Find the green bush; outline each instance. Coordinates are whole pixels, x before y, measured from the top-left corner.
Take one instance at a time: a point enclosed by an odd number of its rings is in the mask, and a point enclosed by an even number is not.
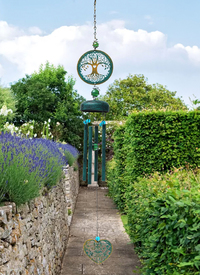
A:
[[[125,200],[124,199],[124,195],[125,191],[123,177],[124,177],[125,161],[126,155],[124,152],[124,148],[126,147],[123,147],[124,141],[124,135],[125,127],[121,126],[115,131],[114,136],[114,141],[115,139],[114,146],[114,158],[110,161],[107,164],[107,178],[109,190],[109,193],[112,197],[120,210],[123,211],[124,207]]]
[[[126,188],[138,178],[144,175],[149,175],[156,171],[163,172],[168,171],[174,167],[187,166],[189,165],[194,168],[200,165],[200,153],[197,148],[200,148],[200,111],[166,111],[144,111],[142,112],[135,112],[130,115],[124,127],[120,127],[115,133],[114,138],[114,159],[115,163],[116,177],[109,180],[110,174],[114,172],[108,168],[108,183],[109,187],[113,186],[113,196],[115,201],[120,209],[125,209],[124,193],[126,192]]]
[[[176,169],[173,173],[159,174],[157,171],[151,178],[140,178],[128,187],[125,196],[128,209],[128,232],[132,240],[135,245],[135,249],[139,254],[144,265],[142,274],[149,275],[178,275],[182,274],[187,275],[200,275],[200,169],[195,171],[181,170]]]
[[[200,112],[174,111],[162,112],[164,111],[155,111],[151,112],[147,111],[148,112],[141,112],[132,114],[129,118],[126,124],[124,145],[127,151],[126,166],[126,172],[133,181],[139,176],[146,174],[149,175],[155,171],[167,171],[174,167],[184,166],[187,163],[194,167],[200,165],[200,155],[196,148],[200,148]]]

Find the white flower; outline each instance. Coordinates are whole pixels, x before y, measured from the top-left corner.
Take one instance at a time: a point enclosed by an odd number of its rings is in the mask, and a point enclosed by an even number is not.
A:
[[[53,138],[53,134],[51,137]]]
[[[51,121],[51,119],[48,119],[49,124]]]
[[[44,124],[46,125],[47,123],[45,120]]]
[[[6,105],[3,105],[3,106],[0,111],[0,115],[7,116],[8,114],[8,110]]]
[[[15,127],[16,132],[18,129],[18,127]]]
[[[59,126],[61,124],[58,122],[55,124]]]
[[[13,131],[14,131],[14,126],[15,128],[14,124],[11,124],[7,126],[8,130]]]
[[[30,135],[30,131],[28,131],[26,135],[26,136]]]
[[[33,129],[34,128],[32,124],[30,127],[30,129]]]
[[[37,134],[34,134],[34,137],[37,137]]]
[[[13,113],[12,109],[8,109],[8,113],[12,113],[11,114]]]
[[[49,136],[51,136],[51,133],[49,133]]]

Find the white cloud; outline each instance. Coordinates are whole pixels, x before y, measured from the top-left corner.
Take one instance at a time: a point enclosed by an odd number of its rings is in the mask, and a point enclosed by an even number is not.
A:
[[[0,41],[3,41],[7,40],[12,39],[19,36],[24,34],[24,31],[19,29],[19,28],[8,24],[6,21],[0,21]]]
[[[200,65],[200,48],[199,48],[196,46],[187,46],[185,47],[181,44],[176,44],[173,48],[181,51],[186,53],[184,54],[187,54],[189,60],[195,64],[198,65]]]
[[[39,28],[35,26],[31,27],[28,29],[28,30],[30,34],[37,35],[42,35],[43,33],[43,31]]]
[[[97,34],[100,44],[100,49],[108,53],[114,61],[114,72],[111,81],[119,77],[125,77],[130,73],[147,72],[150,74],[167,74],[171,75],[175,72],[182,73],[198,69],[200,69],[200,49],[196,46],[185,46],[181,44],[177,44],[172,47],[167,47],[167,36],[159,31],[148,32],[140,29],[136,31],[126,28],[124,21],[114,20],[97,26]],[[9,63],[9,69],[11,65],[15,68],[16,74],[12,74],[13,79],[8,79],[9,72],[5,64],[3,72],[0,67],[0,73],[4,73],[2,77],[7,79],[7,81],[14,81],[26,74],[30,74],[39,69],[40,63],[44,64],[47,60],[55,65],[62,64],[70,74],[77,78],[77,83],[80,89],[85,85],[89,86],[81,82],[77,76],[76,67],[77,62],[81,55],[85,52],[92,49],[93,35],[93,27],[90,23],[80,26],[63,26],[46,35],[42,35],[42,31],[36,27],[30,28],[28,34],[14,26],[10,26],[5,22],[0,21],[0,27],[4,28],[0,36],[0,63],[2,58]]]
[[[3,67],[0,63],[0,79],[3,75],[3,70],[4,72]]]

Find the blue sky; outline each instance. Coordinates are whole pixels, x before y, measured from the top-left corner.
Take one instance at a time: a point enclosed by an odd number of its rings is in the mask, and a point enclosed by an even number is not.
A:
[[[193,94],[200,99],[200,37],[199,33],[200,19],[199,13],[200,9],[200,0],[185,1],[159,0],[145,0],[141,1],[127,0],[121,1],[115,0],[97,0],[97,21],[98,25],[97,34],[100,44],[100,49],[108,53],[114,61],[114,72],[109,81],[99,87],[103,95],[107,88],[115,79],[124,78],[130,74],[144,74],[148,79],[149,83],[159,83],[167,86],[170,91],[177,91],[177,96],[182,96],[186,103],[190,104],[189,97],[194,98]],[[19,0],[0,0],[0,76],[2,85],[7,85],[38,69],[40,64],[48,60],[55,65],[62,64],[71,76],[77,79],[75,88],[89,100],[90,96],[91,86],[81,81],[76,73],[76,64],[80,56],[86,51],[92,49],[91,45],[93,41],[93,0],[33,0]]]

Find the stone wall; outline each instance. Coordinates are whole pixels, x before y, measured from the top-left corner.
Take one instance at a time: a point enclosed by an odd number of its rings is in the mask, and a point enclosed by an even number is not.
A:
[[[0,207],[0,275],[55,275],[60,274],[62,260],[65,250],[69,233],[69,226],[71,222],[72,215],[74,210],[79,187],[79,178],[78,171],[74,171],[74,167],[64,167],[64,178],[59,182],[57,186],[48,191],[43,189],[42,195],[28,203],[21,206],[17,209],[14,203],[5,203],[5,206]]]

